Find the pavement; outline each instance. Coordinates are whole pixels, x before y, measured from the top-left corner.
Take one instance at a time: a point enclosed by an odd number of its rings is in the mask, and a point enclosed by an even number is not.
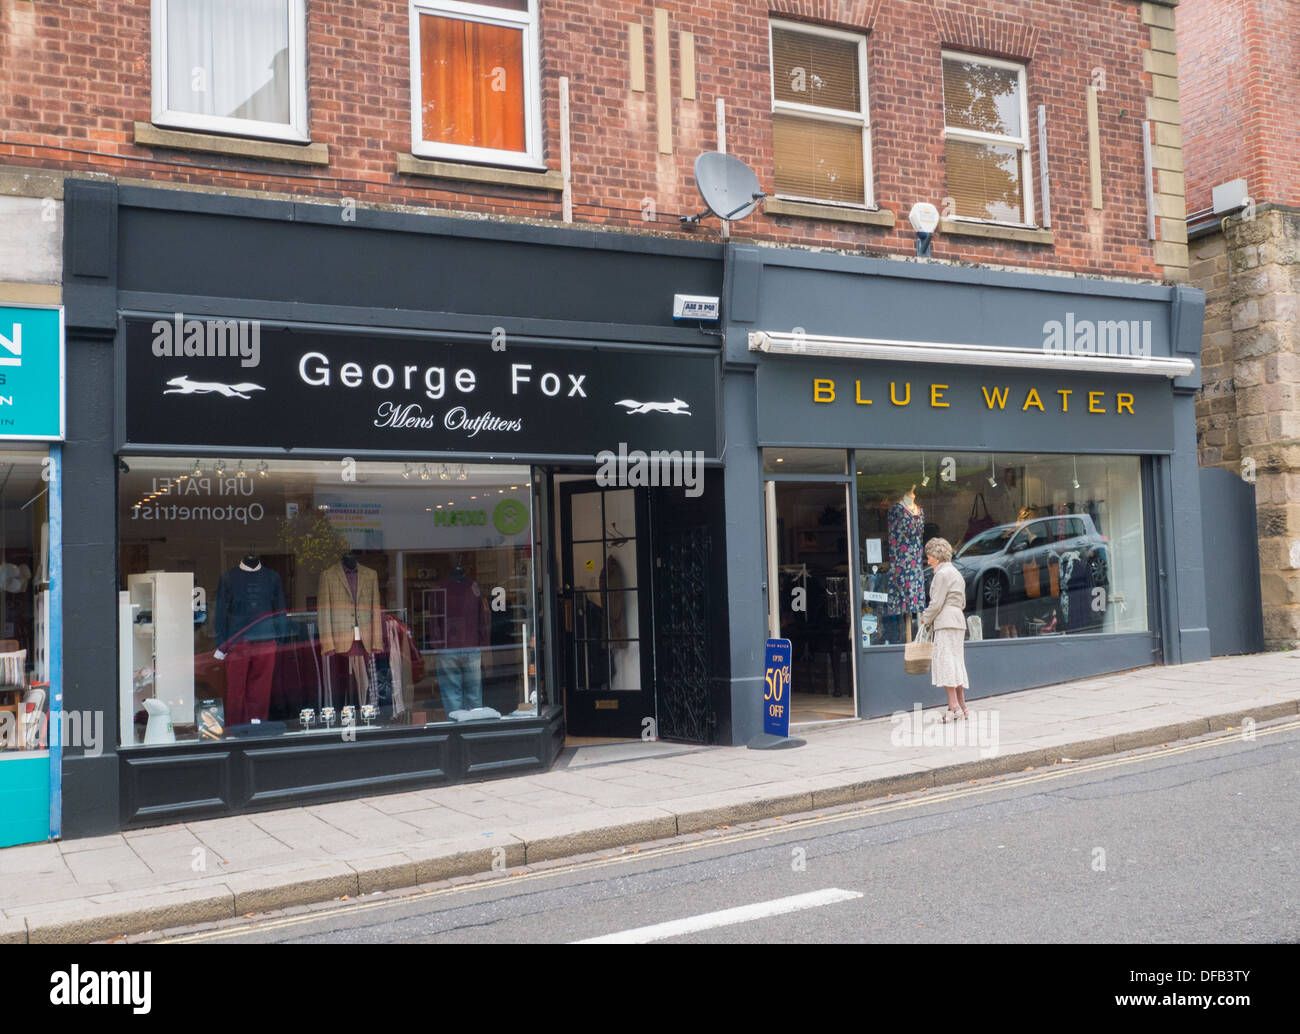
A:
[[[1300,650],[1146,668],[972,701],[970,721],[939,725],[936,711],[802,728],[803,748],[767,751],[638,741],[567,748],[550,772],[0,850],[0,943],[80,943],[423,885],[454,884],[494,870],[514,871],[555,859],[1077,760],[1233,729],[1248,733],[1253,724],[1300,713]]]

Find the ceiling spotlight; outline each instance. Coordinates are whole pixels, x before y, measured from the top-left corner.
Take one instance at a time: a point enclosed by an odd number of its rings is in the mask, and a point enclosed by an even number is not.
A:
[[[1072,457],[1073,465],[1073,473],[1072,486],[1074,490],[1079,490],[1081,486],[1077,474],[1077,456]]]
[[[196,459],[195,463],[192,469],[193,476],[198,477],[202,475],[202,469],[200,461]]]
[[[449,480],[451,476],[449,469],[446,464],[442,464],[439,470],[438,476],[440,480]],[[426,476],[422,467],[422,477]]]
[[[458,480],[467,480],[468,476],[467,467],[463,464],[461,464],[458,469],[457,475],[456,476]]]
[[[987,479],[990,487],[996,488],[998,484],[995,478],[995,456],[991,455],[990,466],[990,475]]]
[[[410,464],[406,464],[401,475],[402,479],[409,481],[412,473],[412,468]]]
[[[237,473],[237,477],[241,479],[247,477],[245,462],[241,460],[238,467]]]
[[[432,476],[432,472],[427,464],[421,466],[419,473],[420,480],[430,480]]]
[[[923,487],[928,486],[930,479],[928,473],[926,473],[925,461],[924,454],[922,454],[922,477],[921,484]]]
[[[226,471],[226,464],[224,460],[218,460],[214,467],[214,473],[219,477],[224,475]]]
[[[264,460],[257,465],[257,473],[259,477],[265,478],[269,477],[269,469],[268,465]]]

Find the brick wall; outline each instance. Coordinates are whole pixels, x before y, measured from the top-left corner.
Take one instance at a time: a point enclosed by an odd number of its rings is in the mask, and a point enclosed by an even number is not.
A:
[[[1254,201],[1300,205],[1300,28],[1300,6],[1284,0],[1182,0],[1177,10],[1179,57],[1188,206],[1193,212],[1210,207],[1212,187],[1243,176]]]
[[[559,77],[571,79],[572,196],[575,221],[643,232],[715,237],[717,221],[683,231],[676,217],[701,210],[691,171],[696,154],[716,147],[715,100],[726,102],[728,150],[748,162],[770,190],[773,169],[767,20],[772,15],[867,31],[876,202],[899,217],[893,228],[761,212],[732,226],[732,238],[907,255],[914,249],[905,215],[916,200],[941,204],[945,194],[940,50],[945,46],[1026,61],[1031,125],[1039,103],[1048,109],[1053,243],[1049,244],[938,235],[933,252],[940,259],[1109,275],[1181,279],[1179,196],[1162,213],[1161,254],[1148,238],[1141,131],[1155,85],[1144,54],[1157,44],[1168,6],[1121,0],[663,0],[541,0],[544,151],[550,169],[560,168]],[[560,194],[525,186],[471,183],[401,174],[397,157],[410,151],[409,28],[405,0],[309,0],[308,70],[311,140],[328,148],[328,165],[307,167],[267,158],[223,155],[137,144],[135,124],[150,122],[150,3],[143,0],[0,0],[0,165],[83,172],[225,191],[243,190],[549,221],[561,219]],[[1103,205],[1091,204],[1086,91],[1099,78],[1098,115]],[[659,153],[656,76],[671,75],[671,154]],[[646,90],[630,89],[629,29],[632,22],[644,26]],[[670,68],[655,67],[655,6],[669,13]],[[696,97],[683,97],[681,33],[694,34]],[[1181,173],[1171,171],[1169,191],[1181,194]],[[1039,172],[1036,136],[1032,139],[1036,196]]]

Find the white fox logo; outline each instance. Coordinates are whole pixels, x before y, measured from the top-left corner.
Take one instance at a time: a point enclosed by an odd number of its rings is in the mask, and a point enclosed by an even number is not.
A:
[[[194,382],[184,375],[170,379],[167,383],[173,387],[169,390],[165,390],[164,394],[176,393],[185,395],[218,393],[227,397],[236,397],[247,399],[252,397],[248,392],[265,390],[262,386],[249,382],[245,382],[229,385],[213,382]]]
[[[675,398],[672,402],[643,402],[629,399],[621,400],[614,404],[627,408],[629,415],[656,412],[674,415],[693,415],[689,409],[689,403],[679,398]]]

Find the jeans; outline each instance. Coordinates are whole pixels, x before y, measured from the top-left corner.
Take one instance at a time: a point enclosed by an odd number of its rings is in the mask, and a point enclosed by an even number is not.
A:
[[[448,714],[456,710],[467,710],[482,706],[481,667],[481,653],[479,647],[445,650],[436,653],[436,671],[439,690],[444,711]]]

